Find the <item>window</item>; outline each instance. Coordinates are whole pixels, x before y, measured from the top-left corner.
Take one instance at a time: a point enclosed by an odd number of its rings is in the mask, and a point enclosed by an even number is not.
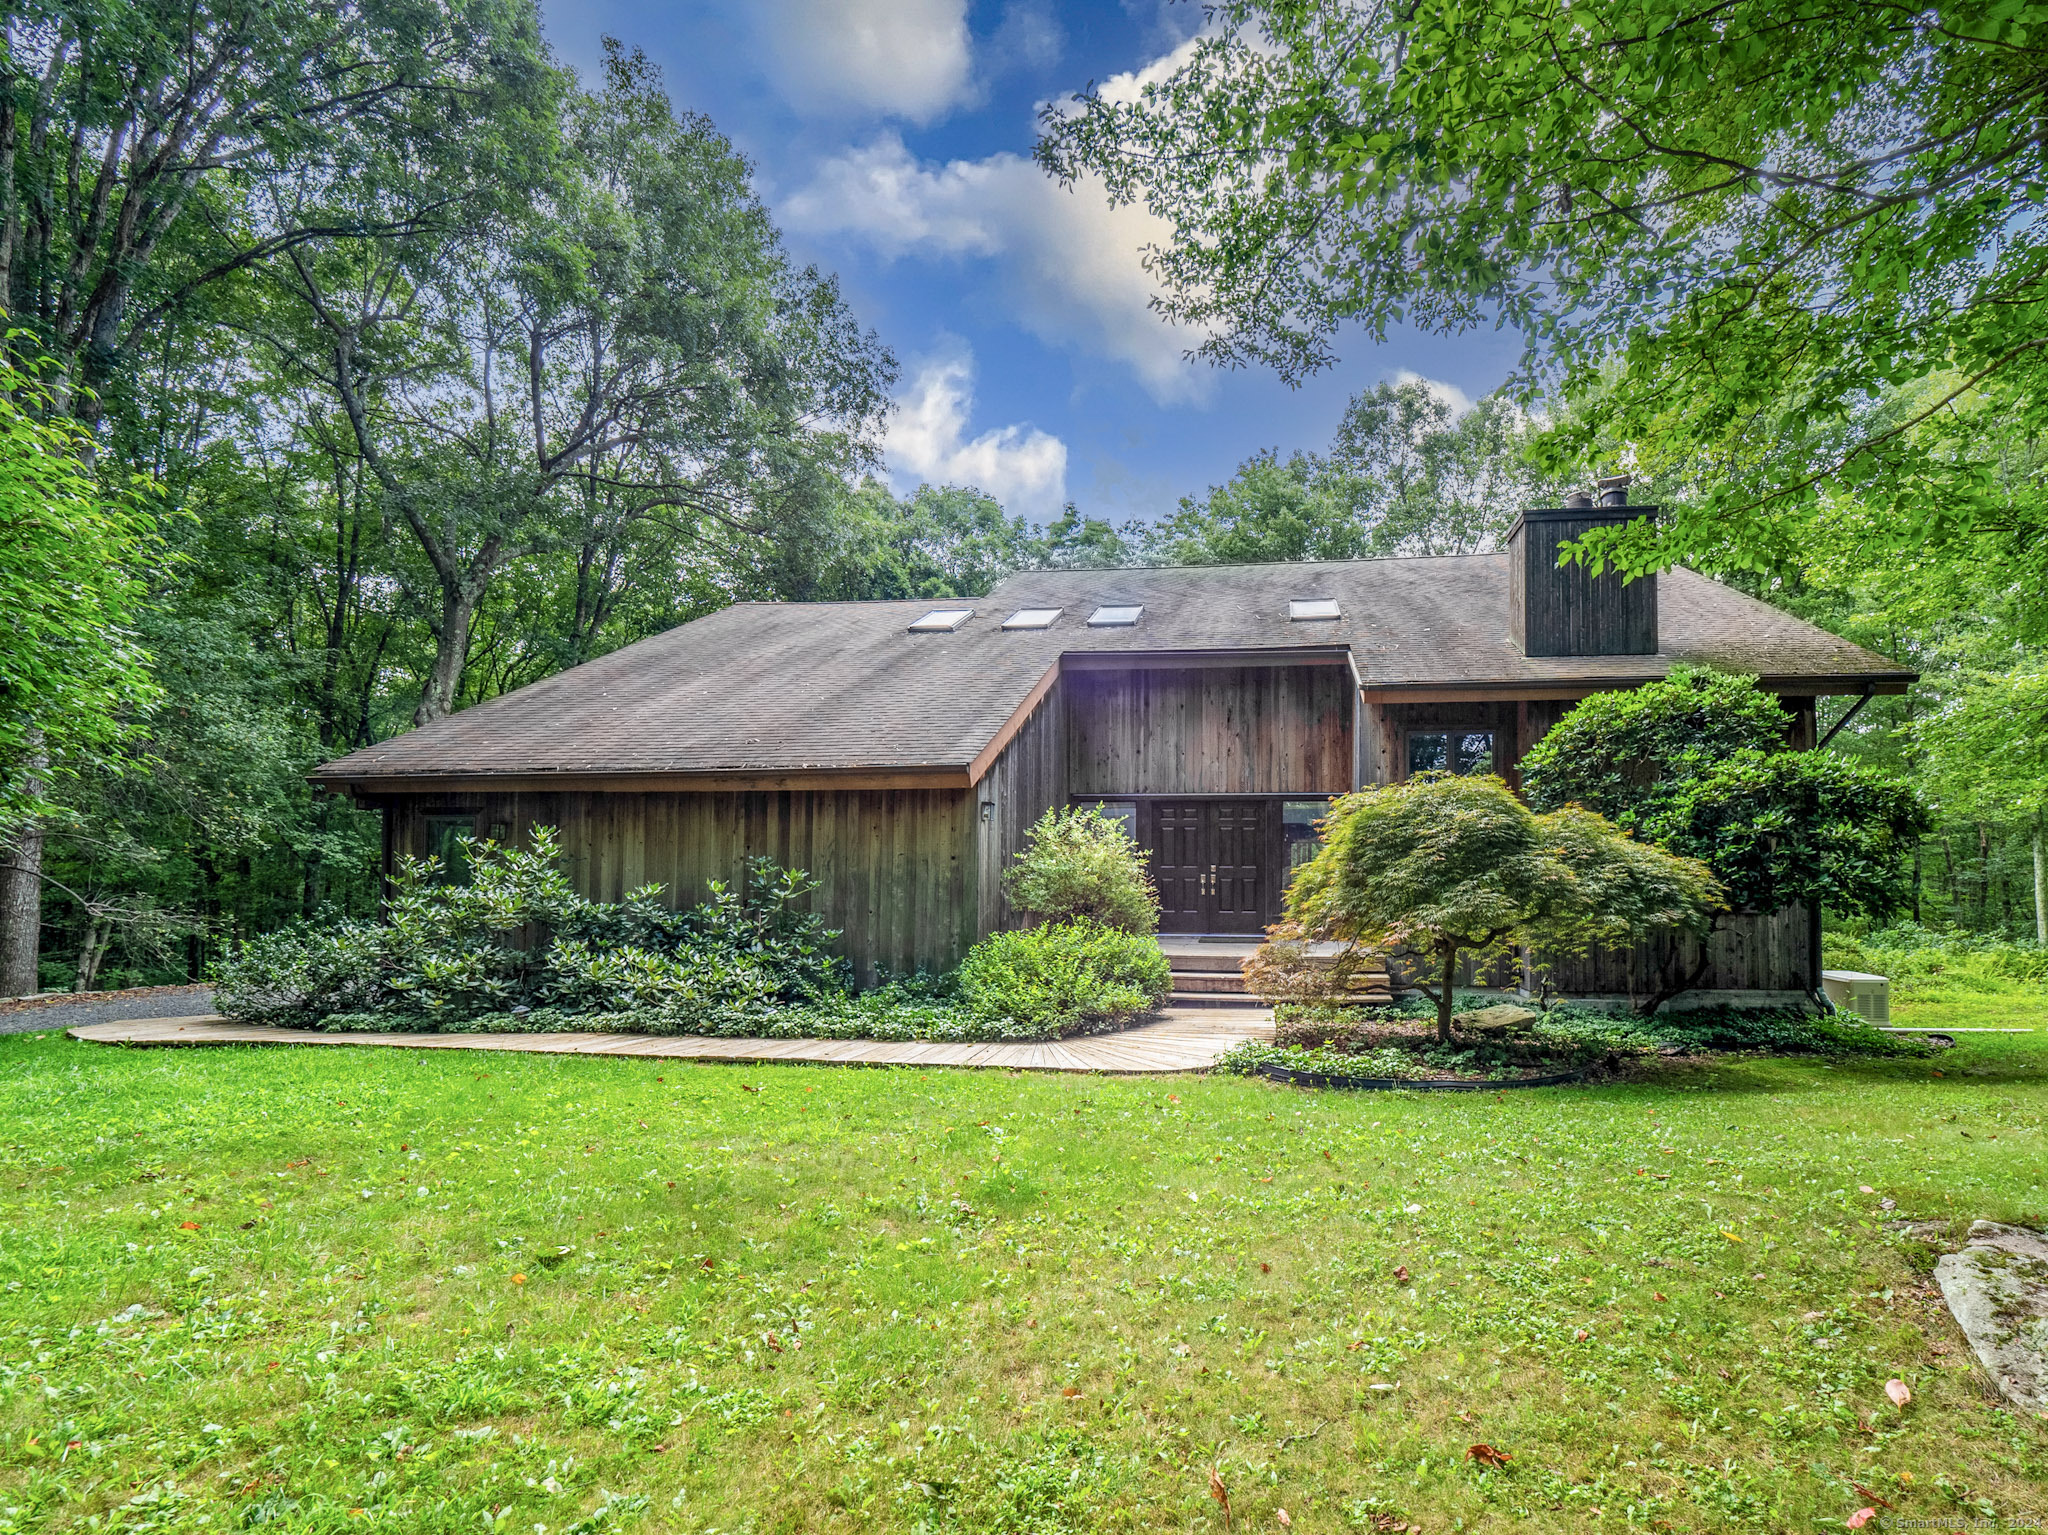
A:
[[[1335,620],[1341,617],[1340,607],[1336,599],[1294,599],[1289,602],[1289,616],[1291,621]]]
[[[475,836],[475,812],[429,812],[425,816],[425,854],[440,860],[440,871],[436,877],[436,883],[451,885],[468,885],[471,878],[470,863],[461,838]]]
[[[914,633],[951,632],[958,629],[971,616],[971,610],[933,610],[911,624],[908,629]]]
[[[1097,801],[1084,804],[1086,808],[1091,809],[1101,816],[1118,824],[1133,841],[1137,841],[1137,804],[1129,801]]]
[[[1088,621],[1089,627],[1114,627],[1136,625],[1143,610],[1142,606],[1100,606],[1094,610]]]
[[[1018,611],[1005,620],[1002,626],[1003,630],[1040,630],[1049,628],[1064,609],[1058,608],[1026,608]]]
[[[1448,732],[1410,732],[1407,737],[1408,775],[1434,771],[1467,775],[1494,772],[1494,737],[1491,731],[1452,731]]]
[[[1290,882],[1295,872],[1313,857],[1322,845],[1320,823],[1328,812],[1331,801],[1327,799],[1283,800],[1281,818],[1284,856],[1282,881]]]

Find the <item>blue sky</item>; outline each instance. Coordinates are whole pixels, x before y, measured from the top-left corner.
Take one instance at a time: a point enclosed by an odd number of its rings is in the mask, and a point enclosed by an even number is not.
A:
[[[1488,332],[1447,339],[1402,335],[1380,348],[1352,335],[1336,369],[1293,391],[1265,372],[1223,372],[1181,360],[1188,343],[1145,309],[1152,290],[1137,253],[1160,230],[1141,210],[1113,210],[1091,190],[1062,191],[1030,163],[1036,105],[1087,84],[1166,66],[1201,18],[1198,4],[1134,0],[708,0],[657,8],[606,0],[542,0],[550,39],[562,60],[589,74],[609,33],[659,64],[677,106],[706,112],[756,164],[758,181],[796,254],[838,273],[857,312],[895,352],[903,368],[886,448],[892,481],[903,491],[923,480],[978,484],[1013,510],[1044,521],[1070,498],[1089,516],[1150,518],[1217,481],[1259,448],[1321,448],[1352,394],[1383,379],[1418,373],[1469,399],[1498,386],[1519,351],[1516,337]]]

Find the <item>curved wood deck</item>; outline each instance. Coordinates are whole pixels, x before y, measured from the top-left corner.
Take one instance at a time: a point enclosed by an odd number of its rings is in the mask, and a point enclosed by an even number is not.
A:
[[[1269,1010],[1201,1009],[1168,1010],[1151,1022],[1118,1032],[1039,1043],[958,1043],[851,1040],[724,1038],[606,1034],[386,1034],[328,1033],[232,1023],[218,1015],[139,1019],[79,1025],[67,1031],[74,1039],[139,1046],[262,1045],[391,1046],[425,1050],[474,1050],[637,1057],[725,1062],[944,1067],[1128,1074],[1191,1072],[1209,1069],[1220,1055],[1247,1039],[1271,1039],[1274,1030]]]

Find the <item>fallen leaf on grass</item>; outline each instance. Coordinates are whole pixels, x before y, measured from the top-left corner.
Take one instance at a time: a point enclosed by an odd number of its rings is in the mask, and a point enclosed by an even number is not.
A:
[[[1882,1496],[1858,1484],[1851,1483],[1853,1490],[1857,1496],[1863,1499],[1868,1503],[1889,1509],[1893,1506]]]
[[[757,1094],[762,1091],[761,1087],[741,1082],[740,1086],[742,1091]]]
[[[1082,1394],[1078,1387],[1070,1386],[1063,1388],[1062,1393],[1063,1398],[1071,1399],[1080,1397]]]
[[[510,1276],[510,1282],[516,1285],[523,1285],[526,1281],[526,1277],[523,1272],[518,1272]]]
[[[1486,1467],[1493,1468],[1505,1467],[1513,1457],[1510,1453],[1501,1451],[1492,1446],[1482,1443],[1477,1443],[1468,1447],[1466,1459],[1477,1462]]]
[[[1885,1392],[1895,1405],[1903,1409],[1912,1399],[1912,1393],[1902,1380],[1894,1378],[1886,1381]]]
[[[1405,1265],[1398,1265],[1394,1271],[1394,1277],[1400,1281],[1405,1281],[1410,1277],[1407,1269]]]
[[[1283,1529],[1291,1529],[1293,1522],[1284,1507],[1277,1509],[1277,1521]]]
[[[1212,1467],[1209,1473],[1209,1493],[1212,1499],[1220,1505],[1224,1514],[1226,1531],[1231,1527],[1231,1508],[1228,1492],[1216,1468]]]
[[[1871,1520],[1877,1516],[1877,1510],[1873,1507],[1866,1506],[1857,1510],[1850,1515],[1845,1522],[1849,1529],[1860,1529]]]
[[[1660,1303],[1664,1303],[1667,1299],[1663,1293],[1659,1292],[1653,1292],[1653,1301]]]
[[[200,1229],[199,1224],[188,1220],[180,1223],[180,1230],[191,1230],[195,1231]]]

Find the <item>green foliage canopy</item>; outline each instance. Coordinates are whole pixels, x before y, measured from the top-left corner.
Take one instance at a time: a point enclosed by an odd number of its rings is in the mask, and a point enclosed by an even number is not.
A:
[[[143,592],[138,569],[153,544],[154,528],[141,485],[110,485],[93,464],[94,446],[86,430],[49,409],[52,401],[38,378],[0,357],[0,831],[48,808],[46,775],[117,762],[119,745],[134,732],[155,692],[147,657],[135,640],[134,610]]]
[[[1376,341],[1402,323],[1445,334],[1494,321],[1528,337],[1521,387],[1573,402],[1552,448],[1561,460],[1606,451],[1655,470],[1715,472],[1664,520],[1595,543],[1632,570],[1671,562],[1762,567],[1796,556],[1802,519],[1778,515],[1831,486],[1867,491],[1891,511],[1885,536],[1901,548],[2003,511],[1981,457],[1950,452],[1910,428],[1992,384],[2039,429],[2048,363],[2048,306],[2039,205],[2048,156],[2038,123],[2048,91],[2048,8],[2021,0],[1980,0],[1914,9],[1844,0],[1748,0],[1691,10],[1651,0],[1370,0],[1353,6],[1222,0],[1204,33],[1166,78],[1045,109],[1040,161],[1066,181],[1099,174],[1114,197],[1143,203],[1175,228],[1151,262],[1167,316],[1204,332],[1211,359],[1269,363],[1290,379],[1332,363],[1336,330],[1354,322]]]
[[[1605,815],[1656,845],[1706,864],[1721,882],[1733,910],[1762,914],[1799,902],[1883,919],[1906,901],[1905,864],[1913,842],[1927,827],[1926,811],[1916,791],[1887,774],[1838,756],[1787,749],[1788,715],[1749,678],[1682,667],[1662,681],[1631,690],[1594,695],[1576,706],[1522,761],[1523,782],[1532,804],[1543,811],[1576,804]]]

